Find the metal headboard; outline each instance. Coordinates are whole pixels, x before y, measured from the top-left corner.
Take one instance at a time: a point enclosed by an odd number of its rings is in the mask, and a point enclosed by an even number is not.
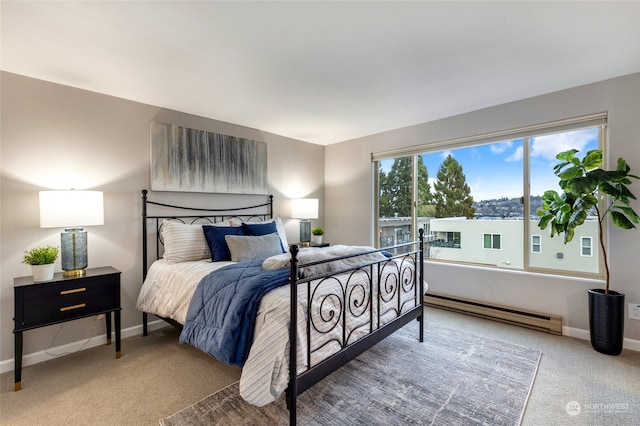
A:
[[[162,221],[166,219],[180,220],[184,223],[215,223],[224,221],[234,217],[246,222],[258,220],[267,220],[273,218],[273,195],[268,195],[268,199],[266,203],[254,205],[222,209],[181,206],[148,200],[148,189],[142,189],[142,226],[143,248],[143,281],[146,277],[148,266],[148,227],[149,223],[154,224],[155,244],[155,259],[160,258],[160,250],[163,245],[161,234],[162,225]],[[164,208],[163,214],[148,215],[148,205],[152,205]]]

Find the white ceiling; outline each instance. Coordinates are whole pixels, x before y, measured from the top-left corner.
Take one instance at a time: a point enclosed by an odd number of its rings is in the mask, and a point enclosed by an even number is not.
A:
[[[463,113],[499,104],[640,71],[640,2],[484,2],[407,2],[393,1],[361,2],[223,2],[205,1],[17,2],[1,1],[1,68],[6,71],[258,129],[318,144],[329,144]]]

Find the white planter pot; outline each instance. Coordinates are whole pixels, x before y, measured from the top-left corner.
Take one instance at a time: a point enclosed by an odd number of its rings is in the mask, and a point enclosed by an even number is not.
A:
[[[311,243],[314,244],[322,244],[322,241],[323,235],[312,235],[311,238]]]
[[[52,280],[54,275],[54,270],[55,264],[51,264],[39,265],[31,265],[33,278],[34,282],[40,282]]]

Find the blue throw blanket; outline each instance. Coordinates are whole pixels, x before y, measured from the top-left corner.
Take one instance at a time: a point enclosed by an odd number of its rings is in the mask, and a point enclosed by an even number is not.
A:
[[[262,297],[270,291],[289,282],[289,269],[263,270],[262,265],[263,259],[240,262],[221,268],[205,276],[198,285],[189,307],[185,323],[180,338],[180,342],[192,345],[212,356],[231,365],[242,367],[247,358],[253,341],[255,320]]]

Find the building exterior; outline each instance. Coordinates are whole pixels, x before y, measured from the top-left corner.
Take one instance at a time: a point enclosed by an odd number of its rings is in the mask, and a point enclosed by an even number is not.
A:
[[[597,220],[593,218],[588,219],[583,226],[578,227],[573,240],[565,245],[561,235],[550,238],[550,229],[544,230],[538,229],[537,220],[531,220],[529,224],[530,235],[525,245],[522,219],[479,219],[453,218],[418,218],[418,226],[424,230],[429,242],[426,253],[427,257],[434,259],[459,262],[476,265],[521,270],[525,269],[525,253],[529,258],[529,269],[566,270],[591,274],[598,274],[600,257]],[[411,241],[411,219],[407,217],[379,218],[380,247],[384,247]]]

